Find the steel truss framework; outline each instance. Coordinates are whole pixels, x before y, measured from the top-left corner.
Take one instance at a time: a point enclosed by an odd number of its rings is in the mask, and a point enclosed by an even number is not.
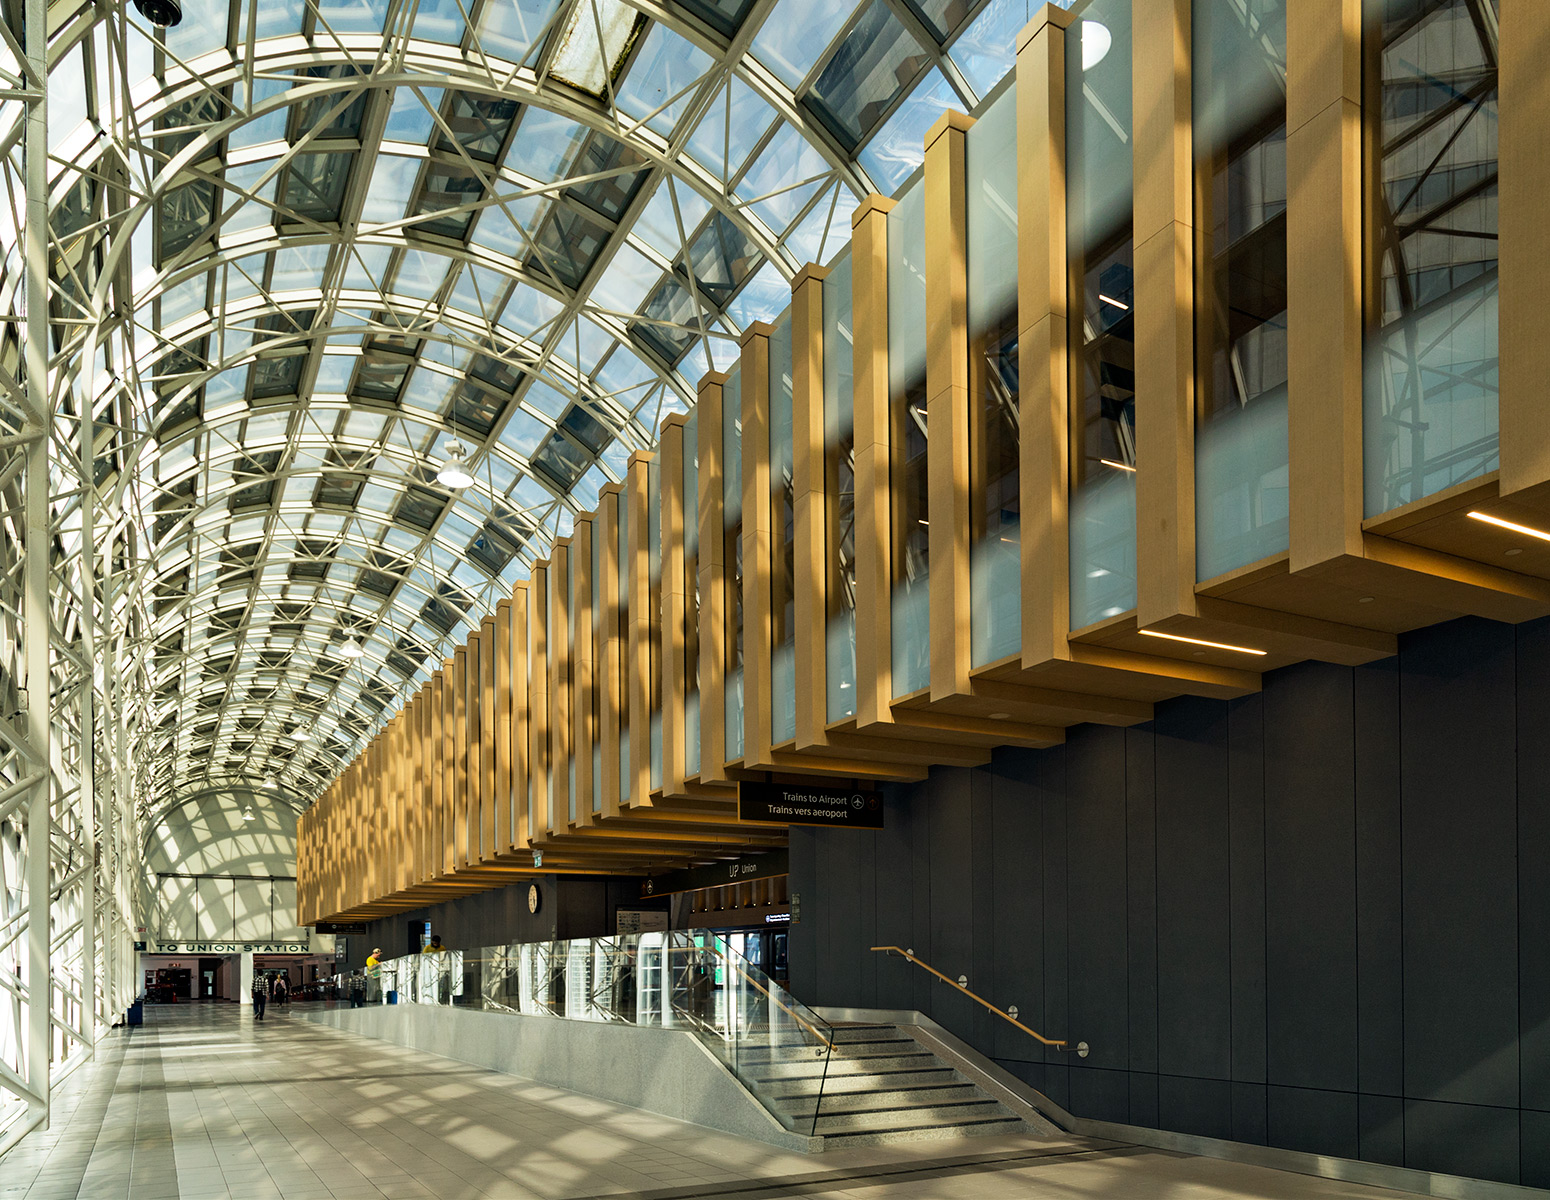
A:
[[[921,136],[944,107],[971,108],[1007,71],[1030,0],[310,0],[186,3],[182,27],[153,31],[125,4],[5,0],[0,15],[0,583],[0,1152],[48,1117],[50,1091],[137,993],[132,936],[146,914],[145,837],[190,797],[254,789],[299,808],[321,791],[405,696],[584,512],[670,412],[688,407],[701,374],[733,359],[742,327],[783,310],[795,272],[845,245],[851,209],[869,190],[892,191],[921,160]],[[474,485],[451,492],[434,475],[449,435],[468,445]]]

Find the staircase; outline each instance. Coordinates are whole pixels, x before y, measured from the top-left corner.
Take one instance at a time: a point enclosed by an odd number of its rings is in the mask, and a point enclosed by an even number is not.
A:
[[[835,1046],[827,1060],[816,1055],[811,1045],[777,1046],[741,1054],[738,1071],[757,1084],[756,1090],[764,1102],[804,1131],[809,1127],[828,1147],[1030,1131],[1020,1118],[895,1025],[839,1025],[834,1027]]]

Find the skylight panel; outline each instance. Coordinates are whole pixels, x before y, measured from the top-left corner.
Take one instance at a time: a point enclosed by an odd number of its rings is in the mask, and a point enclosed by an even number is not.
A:
[[[382,278],[386,271],[392,252],[387,246],[351,245],[349,252],[342,286],[347,289],[379,289]],[[374,174],[373,183],[378,179]]]
[[[439,110],[443,94],[442,88],[413,88],[406,85],[394,89],[383,140],[425,144],[436,127],[433,112]]]
[[[500,0],[484,4],[478,31],[478,39],[485,53],[499,56],[513,62],[521,62],[546,31],[560,6],[560,0]]]
[[[552,417],[559,417],[570,405],[571,399],[541,379],[535,379],[524,395],[524,403]]]
[[[710,69],[712,59],[683,38],[658,23],[648,32],[628,74],[617,89],[616,102],[620,110],[637,119],[664,136],[669,136],[693,98],[694,84]]]
[[[444,282],[451,261],[444,255],[418,249],[409,249],[403,253],[392,290],[397,294],[422,299],[432,299]]]
[[[630,49],[646,22],[643,16],[619,0],[578,0],[562,33],[551,67],[551,72],[555,78],[597,96],[602,96],[610,82],[615,79]]]
[[[790,88],[797,88],[823,55],[829,44],[857,7],[857,0],[780,0],[755,37],[752,46],[753,54]]]
[[[505,159],[504,166],[542,182],[553,182],[567,175],[570,163],[586,138],[587,130],[578,123],[564,116],[529,105],[523,110],[517,132]],[[490,4],[491,8],[504,7],[500,4]]]
[[[924,137],[945,110],[959,106],[958,97],[939,70],[933,68],[907,100],[897,109],[878,133],[861,152],[859,160],[881,192],[889,194],[899,187],[924,160]]]
[[[647,292],[660,277],[662,268],[629,246],[623,246],[616,254],[591,292],[593,301],[599,308],[615,313],[628,313],[637,309]]]
[[[411,33],[411,37],[456,45],[461,42],[467,24],[456,0],[419,0]]]
[[[798,217],[803,207],[824,184],[830,169],[822,154],[792,125],[783,123],[739,183],[736,193],[749,204],[749,209],[778,234],[785,231]]]
[[[756,145],[776,120],[776,112],[739,78],[733,75],[713,99],[691,138],[689,145],[694,158],[709,171],[721,178],[730,179],[740,171]]]
[[[271,291],[316,290],[321,288],[330,248],[327,244],[317,244],[309,246],[287,247],[276,252],[274,269],[271,282]]]
[[[335,34],[354,33],[382,33],[388,5],[387,0],[316,0],[317,6],[318,30],[314,38],[325,45],[331,42],[328,30]]]
[[[289,112],[286,107],[280,107],[234,129],[227,136],[228,151],[284,140]],[[240,81],[234,85],[234,106],[240,110],[255,107],[264,101],[288,91],[292,85],[287,79],[259,79],[254,81],[252,106],[248,104],[245,85]]]
[[[804,104],[847,146],[853,148],[865,139],[895,100],[930,58],[896,18],[886,0],[873,0],[849,31],[812,86]]]
[[[220,235],[223,240],[230,235],[256,228],[273,225],[276,215],[272,207],[278,182],[278,175],[269,177],[254,193],[255,199],[250,200],[234,190],[225,192],[227,216]],[[233,187],[251,192],[273,164],[272,160],[263,160],[258,162],[227,168],[226,177]]]
[[[283,206],[293,210],[298,217],[321,222],[338,222],[345,188],[355,157],[353,152],[335,153],[304,153],[296,155],[291,161],[281,202]]]
[[[549,431],[549,426],[537,417],[516,408],[511,412],[499,437],[500,443],[525,459],[530,459],[540,441]]]
[[[985,97],[1014,66],[1017,34],[1027,22],[1026,0],[993,0],[951,46],[950,57],[978,97]],[[1073,0],[1053,0],[1059,7],[1069,8]]]
[[[774,263],[766,262],[727,307],[727,313],[742,329],[757,321],[771,321],[790,305],[792,294],[789,282]]]
[[[563,305],[557,300],[535,287],[519,284],[514,288],[506,303],[499,322],[503,328],[514,331],[524,337],[534,337],[556,319],[563,310]]]
[[[792,258],[799,263],[824,263],[842,251],[849,241],[851,216],[860,201],[846,185],[836,182],[818,201],[796,227],[786,235],[785,245]]]

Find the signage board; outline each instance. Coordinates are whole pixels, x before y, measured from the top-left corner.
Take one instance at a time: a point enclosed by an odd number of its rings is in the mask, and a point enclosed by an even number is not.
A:
[[[787,875],[789,871],[789,852],[783,848],[759,854],[748,854],[734,860],[662,874],[643,880],[641,890],[641,898],[650,898]]]
[[[248,952],[265,953],[306,954],[311,951],[310,943],[268,942],[162,942],[144,942],[148,953],[169,954],[228,954]]]
[[[822,785],[765,782],[744,780],[739,783],[739,819],[743,821],[780,824],[875,829],[883,828],[883,805],[881,792]]]
[[[664,910],[621,909],[616,910],[616,934],[621,935],[629,935],[647,932],[667,931],[669,922],[669,914]]]
[[[362,923],[343,923],[320,921],[314,926],[316,932],[322,934],[364,935],[368,932],[366,925]]]

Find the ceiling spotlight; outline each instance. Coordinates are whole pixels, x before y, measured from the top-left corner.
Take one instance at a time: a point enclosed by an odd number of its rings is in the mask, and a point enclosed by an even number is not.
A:
[[[135,7],[152,25],[161,28],[176,26],[181,23],[183,16],[181,7],[177,0],[134,0]]]
[[[1112,34],[1106,26],[1094,20],[1082,20],[1081,26],[1082,71],[1089,71],[1099,64],[1108,54],[1112,45]]]
[[[245,822],[251,822],[256,820],[256,814],[252,805],[248,805],[243,810],[241,819]]]
[[[363,658],[365,651],[358,638],[352,637],[343,642],[340,652],[343,657],[351,659]]]
[[[447,460],[438,472],[436,481],[451,489],[462,489],[474,484],[474,477],[469,473],[464,460],[464,449],[460,442],[454,438],[447,443],[446,450]]]

